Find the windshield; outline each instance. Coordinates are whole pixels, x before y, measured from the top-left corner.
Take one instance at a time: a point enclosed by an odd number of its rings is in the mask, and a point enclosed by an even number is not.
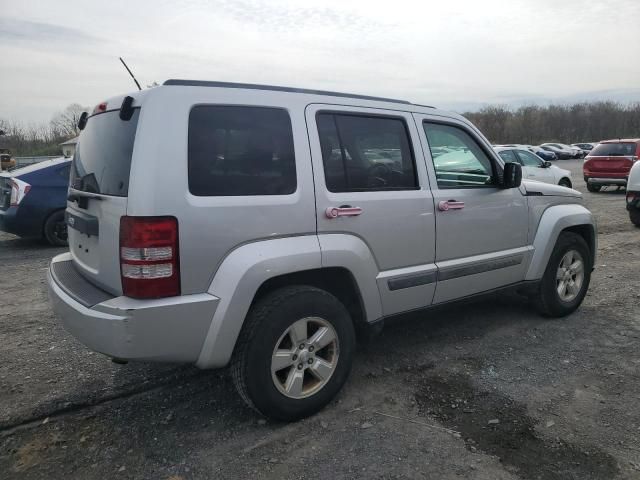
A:
[[[634,156],[636,149],[636,144],[629,142],[627,143],[606,143],[600,144],[593,149],[590,154],[592,156]]]
[[[110,111],[89,117],[87,124],[80,137],[74,157],[71,184],[74,189],[95,193],[117,196],[127,196],[133,146],[140,109],[136,108],[132,117],[129,121],[119,119],[119,110]]]

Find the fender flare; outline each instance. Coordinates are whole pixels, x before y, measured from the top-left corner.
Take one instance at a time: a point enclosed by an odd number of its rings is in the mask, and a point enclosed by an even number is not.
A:
[[[525,276],[525,280],[538,280],[542,278],[560,233],[567,228],[586,225],[592,229],[593,241],[592,265],[595,265],[597,246],[596,222],[591,212],[582,205],[576,204],[550,206],[545,210],[538,224],[533,244],[534,248],[534,253]]]
[[[205,338],[196,363],[198,368],[217,368],[225,366],[231,358],[237,340],[254,297],[261,285],[269,279],[287,274],[319,269],[323,267],[338,266],[351,270],[361,294],[368,322],[380,318],[382,310],[375,280],[377,272],[371,253],[362,240],[348,235],[335,235],[339,237],[350,237],[361,244],[354,247],[354,242],[323,242],[328,249],[328,257],[334,261],[323,262],[325,252],[321,252],[322,241],[315,235],[305,235],[252,242],[241,246],[230,252],[220,265],[207,292],[220,299]],[[375,271],[367,281],[362,276],[364,272],[363,267],[355,268],[362,257],[369,260]],[[354,251],[343,251],[353,246]]]

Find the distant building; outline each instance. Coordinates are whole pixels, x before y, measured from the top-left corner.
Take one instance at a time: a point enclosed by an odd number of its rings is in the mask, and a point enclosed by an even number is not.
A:
[[[58,145],[62,147],[63,156],[68,158],[73,156],[75,152],[77,141],[78,143],[78,136],[73,138]]]

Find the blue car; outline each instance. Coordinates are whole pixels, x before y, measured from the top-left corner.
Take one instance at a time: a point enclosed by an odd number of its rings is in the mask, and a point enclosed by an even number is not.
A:
[[[50,245],[61,246],[67,245],[67,232],[64,213],[66,208],[70,172],[71,160],[66,158],[60,158],[42,162],[7,172],[0,173],[0,230],[23,237],[43,237]]]

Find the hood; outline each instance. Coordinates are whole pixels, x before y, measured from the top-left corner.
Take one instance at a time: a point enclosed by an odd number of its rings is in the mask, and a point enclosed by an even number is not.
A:
[[[530,180],[523,180],[522,183],[527,195],[556,196],[578,198],[582,198],[582,195],[579,191],[557,185]]]

